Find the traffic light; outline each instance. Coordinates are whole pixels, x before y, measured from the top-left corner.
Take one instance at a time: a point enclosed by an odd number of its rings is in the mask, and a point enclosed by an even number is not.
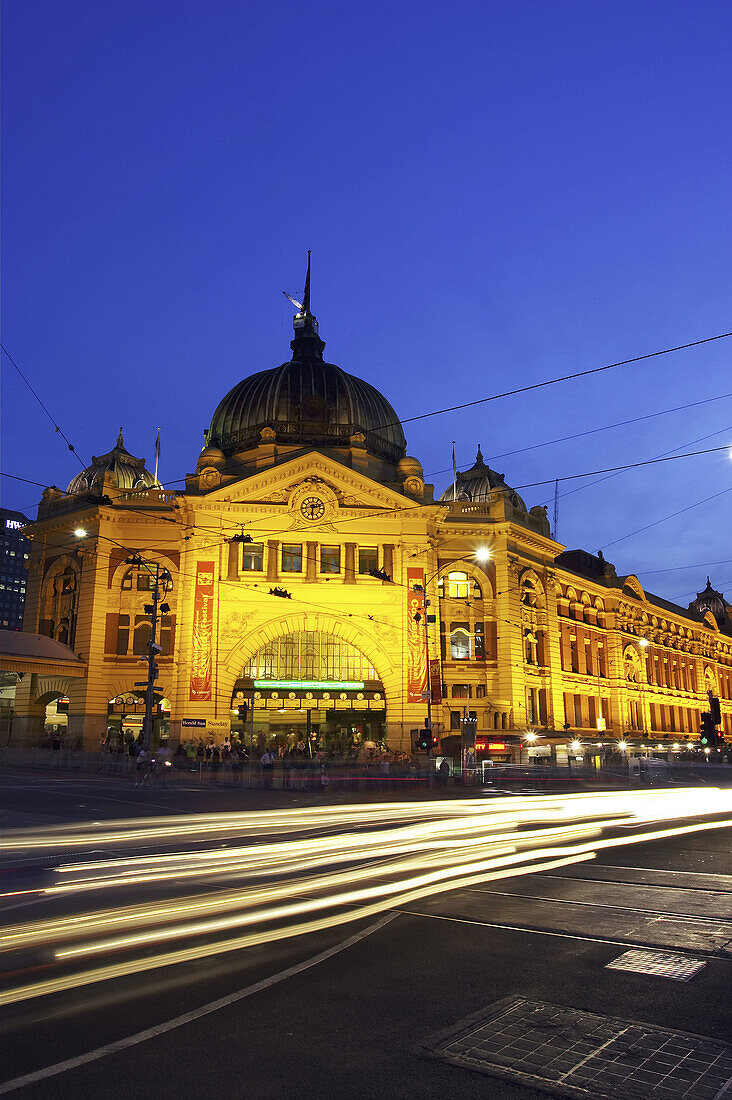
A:
[[[718,736],[712,714],[708,712],[702,712],[701,718],[700,742],[705,747],[713,747],[716,745]]]
[[[425,726],[425,728],[421,729],[416,740],[416,747],[422,751],[428,751],[432,748],[433,740],[431,730]]]
[[[248,705],[245,701],[238,706],[238,716],[240,720],[245,724],[247,720],[248,710]]]
[[[722,720],[721,715],[721,707],[719,698],[710,694],[709,698],[712,723],[715,726],[720,725]]]

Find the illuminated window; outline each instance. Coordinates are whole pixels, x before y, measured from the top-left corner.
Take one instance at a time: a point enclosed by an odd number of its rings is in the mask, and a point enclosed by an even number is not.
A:
[[[244,543],[242,546],[242,571],[247,572],[252,571],[259,572],[263,571],[263,544],[252,543],[250,544]]]
[[[470,636],[468,623],[451,623],[450,646],[450,659],[455,660],[466,660],[470,658]]]
[[[471,697],[471,687],[467,684],[454,684],[451,688],[451,694],[452,698],[462,698],[466,699]]]

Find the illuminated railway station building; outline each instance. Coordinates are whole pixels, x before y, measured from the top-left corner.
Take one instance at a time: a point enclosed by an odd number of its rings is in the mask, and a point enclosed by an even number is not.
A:
[[[424,479],[421,461],[408,455],[402,426],[388,400],[368,383],[323,360],[324,345],[307,298],[295,317],[291,359],[240,380],[215,408],[197,462],[182,491],[164,489],[120,439],[63,491],[46,488],[29,533],[32,539],[24,630],[54,639],[71,649],[84,675],[29,673],[17,684],[13,742],[40,743],[49,708],[62,699],[71,741],[94,749],[110,726],[133,728],[141,724],[152,578],[157,568],[164,590],[155,710],[156,738],[222,737],[232,729],[248,736],[251,722],[258,743],[294,732],[336,752],[372,741],[409,752],[426,718],[429,691],[434,729],[444,752],[454,751],[466,718],[473,720],[478,758],[564,762],[574,754],[598,762],[625,741],[629,750],[677,751],[698,740],[701,712],[709,709],[708,690],[721,700],[723,730],[732,736],[732,621],[730,609],[710,585],[687,610],[645,592],[636,576],[619,576],[603,557],[565,548],[552,538],[544,507],[528,505],[481,457],[439,496]]]

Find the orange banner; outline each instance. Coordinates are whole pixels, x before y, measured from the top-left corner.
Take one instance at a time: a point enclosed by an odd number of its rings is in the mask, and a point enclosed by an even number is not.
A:
[[[439,658],[430,659],[429,665],[430,667],[430,686],[432,703],[436,705],[442,703],[442,690],[441,663]]]
[[[411,702],[423,702],[423,693],[427,691],[428,674],[426,649],[424,591],[414,592],[414,585],[420,585],[424,589],[425,578],[423,569],[410,566],[407,570],[408,597],[407,602],[407,699]],[[419,622],[414,620],[419,613]]]
[[[212,659],[214,616],[214,589],[215,563],[211,561],[197,563],[196,567],[190,688],[189,701],[210,701],[212,697]]]

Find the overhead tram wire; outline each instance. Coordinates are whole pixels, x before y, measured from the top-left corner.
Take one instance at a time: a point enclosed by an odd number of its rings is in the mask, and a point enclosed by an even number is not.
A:
[[[567,481],[602,474],[610,474],[703,455],[729,451],[732,444],[676,455],[671,455],[603,469],[590,470],[581,473],[562,475],[558,480]],[[362,514],[343,519],[341,523],[355,522],[427,508],[445,508],[452,502],[433,501],[373,511],[366,510]],[[190,526],[192,530],[217,530],[221,529],[199,525],[192,525],[182,518],[162,517],[156,512],[131,507],[130,511],[149,517],[163,520],[168,523],[173,523],[181,527]],[[554,483],[558,478],[554,477],[539,481],[513,486],[515,490],[524,489]],[[251,530],[256,527],[256,522],[246,524],[237,522],[233,525]],[[308,530],[316,530],[329,525],[325,522],[313,524]],[[264,518],[260,522],[270,527],[271,518]],[[0,471],[0,476],[17,477]],[[223,536],[220,542],[228,541],[228,537]],[[43,483],[31,482],[40,486]]]
[[[714,336],[656,351],[598,367],[576,372],[520,387],[460,404],[424,413],[398,421],[380,425],[371,430],[376,431],[422,420],[450,412],[460,411],[485,403],[551,386],[576,379],[593,375],[623,366],[684,350],[731,337],[732,331]]]
[[[725,394],[692,402],[670,409],[661,410],[635,418],[629,419],[571,434],[551,440],[510,451],[489,456],[488,461],[491,461],[520,454],[610,430],[623,426],[627,426],[666,415],[726,399],[732,398],[732,393]],[[431,477],[452,472],[452,467],[441,470],[432,471],[424,476]]]
[[[0,341],[0,348],[11,363],[38,403],[51,421],[54,426],[56,433],[60,434],[66,443],[68,448],[77,458],[83,469],[86,465],[77,452],[74,445],[70,441],[56,421],[51,413],[5,346]]]
[[[732,486],[729,487],[717,493],[713,494],[646,525],[639,529],[606,543],[601,549],[604,550],[638,534],[648,530],[710,501],[718,498],[732,491]]]
[[[726,431],[732,431],[732,426],[725,426],[679,445],[654,457],[659,460],[664,459],[668,456],[673,456],[677,451],[681,450],[685,447],[693,446],[708,439],[713,438]],[[623,471],[616,471],[610,472],[605,477],[601,477],[596,480],[570,490],[562,494],[562,500],[594,485],[598,485],[619,475]],[[541,503],[548,506],[551,502],[552,498]]]
[[[678,571],[700,568],[707,568],[713,566],[725,564],[732,564],[732,559],[723,559],[725,560],[710,562],[689,564],[652,570],[636,570],[634,575],[641,576]]]
[[[645,354],[624,360],[550,379],[474,400],[466,403],[436,410],[380,425],[370,429],[371,433],[413,422],[486,403],[583,377],[589,376],[623,366],[699,346],[732,337],[732,331]],[[185,481],[185,476],[164,482],[162,486],[175,485]],[[238,467],[247,468],[249,463],[234,463],[228,468],[228,472],[235,472]]]

